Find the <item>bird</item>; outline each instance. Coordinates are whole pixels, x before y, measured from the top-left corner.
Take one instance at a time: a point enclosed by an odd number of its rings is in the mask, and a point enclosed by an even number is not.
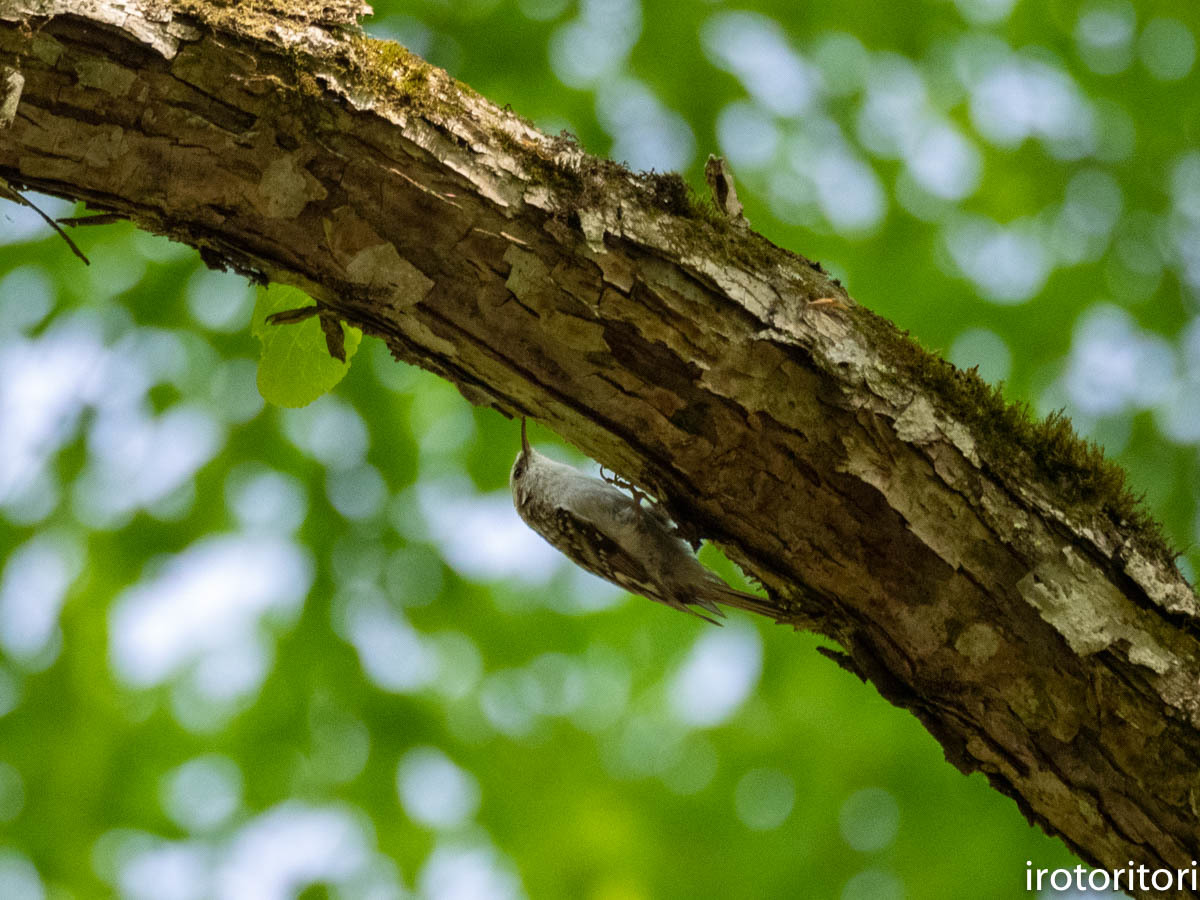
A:
[[[678,610],[688,612],[714,624],[725,616],[718,603],[776,618],[777,612],[755,595],[732,588],[702,565],[660,506],[643,506],[640,492],[631,497],[607,480],[587,475],[547,457],[529,445],[525,418],[521,422],[521,449],[512,466],[509,480],[516,512],[528,526],[580,567],[626,590]]]

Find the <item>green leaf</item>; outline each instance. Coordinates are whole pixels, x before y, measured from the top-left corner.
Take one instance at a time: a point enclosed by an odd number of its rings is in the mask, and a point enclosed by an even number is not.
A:
[[[344,363],[332,357],[319,316],[313,315],[299,321],[271,324],[266,321],[269,316],[313,305],[314,301],[307,294],[293,287],[274,284],[259,289],[252,319],[252,332],[262,343],[257,379],[258,389],[265,400],[279,407],[303,407],[326,393],[344,377],[361,340],[361,330],[338,323],[345,335],[344,348],[346,359]]]

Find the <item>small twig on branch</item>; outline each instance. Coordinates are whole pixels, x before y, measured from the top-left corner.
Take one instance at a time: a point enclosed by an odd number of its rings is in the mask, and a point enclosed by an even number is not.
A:
[[[86,264],[90,266],[90,261],[54,219],[22,195],[5,180],[0,177],[0,196],[32,209],[48,224],[58,233],[71,249],[74,254]]]

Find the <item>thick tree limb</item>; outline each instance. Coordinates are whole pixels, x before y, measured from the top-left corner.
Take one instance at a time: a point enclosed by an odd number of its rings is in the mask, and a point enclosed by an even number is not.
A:
[[[1200,848],[1200,637],[1195,596],[1154,531],[1121,492],[1118,478],[1057,421],[1036,428],[1006,408],[977,380],[925,355],[810,263],[699,205],[675,176],[639,176],[586,155],[568,139],[548,137],[396,46],[369,41],[354,25],[355,3],[219,4],[205,0],[0,0],[0,64],[24,79],[15,114],[0,132],[0,178],[73,199],[198,247],[208,262],[303,287],[334,315],[385,339],[396,355],[446,376],[472,401],[546,422],[603,463],[662,498],[696,533],[715,538],[768,589],[780,621],[829,634],[846,648],[848,665],[921,719],[963,771],[980,769],[1030,817],[1096,864],[1188,867]]]

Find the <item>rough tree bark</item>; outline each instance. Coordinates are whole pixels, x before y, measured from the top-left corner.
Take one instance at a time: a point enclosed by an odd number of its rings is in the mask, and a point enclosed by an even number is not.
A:
[[[1032,424],[975,378],[925,354],[887,323],[856,304],[814,263],[781,249],[691,195],[677,176],[639,175],[586,155],[570,139],[547,136],[401,48],[363,37],[354,2],[225,4],[203,0],[0,0],[0,175],[11,184],[73,198],[199,248],[208,263],[305,288],[329,313],[384,339],[398,357],[442,374],[474,402],[545,422],[592,456],[661,498],[694,533],[715,539],[767,589],[779,621],[825,633],[846,648],[840,662],[919,717],[962,771],[981,770],[1033,820],[1096,865],[1190,866],[1200,843],[1200,626],[1195,595],[1174,567],[1172,554],[1121,488],[1119,473],[1074,439],[1063,421]]]

